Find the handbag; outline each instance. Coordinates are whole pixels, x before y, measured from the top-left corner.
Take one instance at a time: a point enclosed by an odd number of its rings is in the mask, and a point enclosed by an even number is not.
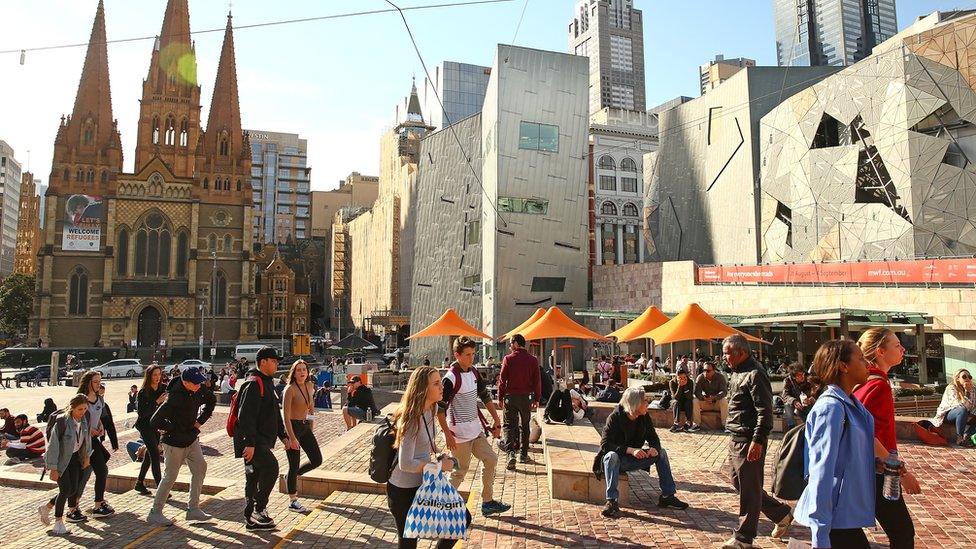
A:
[[[425,465],[421,484],[416,493],[406,518],[403,537],[414,539],[467,539],[468,529],[468,513],[464,500],[450,482],[449,477],[444,473],[439,460]],[[425,428],[430,436],[432,451],[436,453],[433,443],[433,438],[425,416],[422,416]]]

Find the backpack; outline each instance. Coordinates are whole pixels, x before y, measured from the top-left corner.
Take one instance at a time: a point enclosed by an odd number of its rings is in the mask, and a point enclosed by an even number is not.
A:
[[[242,384],[239,390],[232,395],[229,410],[226,426],[227,433],[230,437],[234,437],[239,412],[238,403],[238,398],[245,388],[243,384]],[[257,376],[251,376],[245,381],[250,382],[256,382],[259,388],[260,395],[263,399],[264,391],[263,380]]]
[[[45,433],[47,442],[52,439],[52,434],[57,428],[57,436],[59,440],[63,435],[66,428],[66,412],[62,409],[57,409],[49,415]]]
[[[947,446],[948,442],[939,429],[929,420],[922,420],[913,424],[914,430],[920,441],[927,445],[936,446]]]
[[[455,397],[460,391],[462,383],[462,372],[459,365],[455,364],[451,367],[450,371],[456,383],[456,385],[451,395],[447,400],[447,407],[449,409]],[[490,427],[479,406],[477,408],[478,416],[487,437],[490,437]],[[476,384],[483,381],[482,380],[480,373],[476,368],[472,367],[470,369],[476,380]]]
[[[772,487],[774,496],[788,500],[798,500],[806,487],[808,476],[805,467],[805,423],[801,423],[785,433],[776,460]],[[842,437],[846,434],[847,424],[846,409],[845,413]],[[825,397],[832,398],[842,402],[840,398],[830,395],[821,395]]]
[[[370,452],[368,471],[370,478],[376,483],[387,483],[397,463],[398,453],[394,446],[396,434],[395,426],[390,420],[389,415],[376,427],[372,440],[372,446]]]

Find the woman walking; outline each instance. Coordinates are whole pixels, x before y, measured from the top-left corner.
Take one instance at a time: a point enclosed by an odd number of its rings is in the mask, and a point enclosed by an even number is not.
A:
[[[45,466],[52,480],[58,483],[58,495],[38,508],[40,520],[46,526],[51,524],[50,517],[51,508],[55,510],[55,521],[53,531],[54,535],[65,535],[70,533],[63,521],[65,504],[70,509],[67,518],[70,522],[81,522],[85,519],[78,509],[78,500],[81,494],[81,481],[82,471],[90,465],[88,456],[91,446],[86,416],[88,401],[85,395],[76,394],[71,400],[62,417],[57,420],[52,430],[45,457]]]
[[[947,386],[940,404],[932,421],[933,425],[939,428],[946,419],[953,422],[956,428],[956,444],[969,447],[974,446],[970,438],[976,432],[976,427],[970,423],[971,418],[976,417],[976,389],[974,385],[972,376],[968,370],[963,369],[956,372],[953,378],[953,382]]]
[[[862,528],[874,526],[875,512],[874,477],[875,473],[874,446],[874,418],[852,394],[854,387],[868,380],[867,364],[858,346],[852,340],[832,340],[824,343],[817,351],[812,367],[813,373],[827,385],[810,410],[805,425],[805,440],[808,459],[808,483],[799,500],[794,514],[797,521],[811,528],[813,548],[866,549],[870,546]]]
[[[314,407],[313,395],[315,390],[314,385],[309,378],[308,364],[303,360],[297,360],[292,365],[286,377],[287,386],[283,395],[284,424],[289,438],[290,446],[286,448],[286,455],[288,460],[287,487],[291,500],[288,510],[300,513],[309,512],[298,500],[297,487],[297,477],[318,467],[322,462],[322,455],[313,431]],[[308,456],[309,462],[299,467],[301,454],[299,447]]]
[[[109,417],[106,404],[101,393],[101,373],[89,370],[80,378],[78,394],[86,396],[88,405],[86,415],[91,441],[91,452],[90,456],[91,470],[82,474],[81,492],[92,472],[95,476],[94,491],[94,505],[91,511],[91,515],[97,518],[106,518],[114,515],[115,511],[105,500],[104,496],[108,473],[107,462],[111,455],[102,443],[101,437],[107,433],[114,434],[114,424],[111,429],[107,429],[102,420]],[[113,440],[113,446],[117,447],[117,441]]]
[[[394,422],[396,433],[394,446],[397,450],[398,459],[387,485],[387,497],[389,506],[395,520],[400,549],[412,549],[417,547],[417,540],[403,537],[408,512],[417,491],[421,486],[424,466],[437,459],[436,436],[436,406],[441,400],[443,391],[440,374],[432,366],[421,366],[412,373],[398,408],[394,414]],[[446,456],[440,459],[441,469],[448,475],[453,468],[454,459]],[[457,540],[440,540],[436,546],[441,549],[452,548]],[[467,519],[470,525],[471,517],[468,512]]]
[[[888,371],[902,362],[905,351],[894,332],[886,328],[870,328],[864,332],[858,340],[858,345],[868,363],[868,380],[854,391],[855,395],[874,418],[875,441],[874,446],[874,456],[884,462],[891,452],[897,452],[895,429],[894,399],[888,378]],[[891,549],[909,549],[914,547],[915,531],[911,516],[901,494],[896,501],[883,497],[883,474],[876,474],[875,499],[875,511],[877,520],[888,537]],[[904,492],[910,494],[918,494],[922,491],[917,480],[903,463],[901,470],[901,486]]]
[[[146,448],[146,452],[134,490],[142,495],[151,495],[151,491],[145,487],[145,477],[151,466],[153,478],[157,487],[161,481],[160,450],[159,446],[160,442],[159,432],[151,426],[151,418],[161,404],[166,401],[168,394],[161,382],[163,372],[161,366],[154,364],[146,369],[141,387],[138,392],[137,399],[137,421],[135,425]]]

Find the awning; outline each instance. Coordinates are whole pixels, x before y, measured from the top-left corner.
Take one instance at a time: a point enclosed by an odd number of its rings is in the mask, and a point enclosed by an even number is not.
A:
[[[352,334],[337,342],[333,347],[344,349],[359,350],[370,347],[374,347],[372,343],[354,334]]]
[[[583,339],[606,340],[603,336],[577,323],[570,318],[557,307],[553,306],[537,321],[527,328],[518,332],[527,340],[550,339],[560,338]]]
[[[639,337],[653,339],[659,345],[680,341],[721,339],[730,335],[739,334],[754,342],[769,343],[727,325],[712,317],[697,304],[692,302],[679,314],[666,323],[657,328],[639,336]]]
[[[498,341],[505,341],[524,330],[536,322],[546,313],[546,309],[540,307],[526,320],[508,332],[507,332],[500,337]]]
[[[423,337],[444,336],[466,336],[479,339],[492,339],[490,336],[478,330],[463,320],[453,308],[449,308],[438,319],[428,326],[417,332],[410,335],[407,339]]]
[[[615,337],[618,342],[627,342],[641,337],[646,333],[668,322],[669,318],[665,315],[656,307],[652,305],[647,308],[641,315],[626,325],[607,335],[608,338]]]

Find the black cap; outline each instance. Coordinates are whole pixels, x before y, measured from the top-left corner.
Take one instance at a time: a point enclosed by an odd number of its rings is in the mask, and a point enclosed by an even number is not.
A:
[[[265,359],[269,359],[280,360],[281,358],[277,353],[276,349],[272,347],[264,347],[259,350],[256,356],[256,360],[259,364],[261,360]]]

